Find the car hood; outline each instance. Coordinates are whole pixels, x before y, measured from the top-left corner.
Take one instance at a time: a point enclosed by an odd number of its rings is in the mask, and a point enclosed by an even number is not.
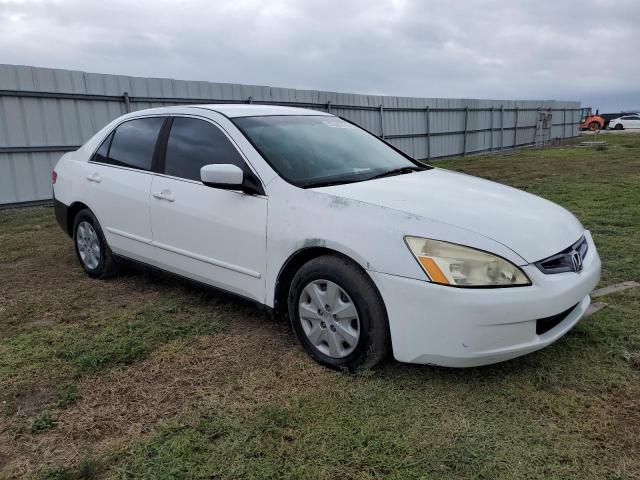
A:
[[[582,236],[585,230],[575,216],[565,209],[547,200],[517,189],[479,178],[438,168],[414,173],[394,176],[361,182],[314,189],[324,193],[389,208],[466,229],[485,236],[506,246],[530,263],[537,261],[564,250]]]

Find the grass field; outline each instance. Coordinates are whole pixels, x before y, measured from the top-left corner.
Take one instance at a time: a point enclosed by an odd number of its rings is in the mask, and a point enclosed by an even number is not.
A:
[[[129,271],[110,281],[89,280],[78,266],[71,243],[55,223],[51,208],[37,208],[0,212],[0,478],[27,477],[47,479],[113,478],[301,478],[308,479],[437,478],[538,478],[615,479],[640,478],[640,288],[599,298],[609,306],[583,321],[557,344],[527,357],[488,367],[460,370],[400,364],[390,360],[377,369],[352,376],[333,373],[311,362],[295,342],[287,325],[274,323],[250,305],[157,275]],[[513,155],[448,160],[437,165],[496,180],[546,197],[573,211],[593,233],[604,267],[601,286],[640,279],[640,135],[610,135],[607,150],[586,150],[572,147],[522,151]]]

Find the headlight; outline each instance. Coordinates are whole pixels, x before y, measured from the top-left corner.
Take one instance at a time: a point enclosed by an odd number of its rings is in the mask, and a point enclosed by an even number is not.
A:
[[[431,281],[438,284],[462,287],[491,287],[522,286],[531,284],[529,279],[522,270],[505,259],[480,250],[452,243],[410,236],[406,236],[405,240],[409,248]]]

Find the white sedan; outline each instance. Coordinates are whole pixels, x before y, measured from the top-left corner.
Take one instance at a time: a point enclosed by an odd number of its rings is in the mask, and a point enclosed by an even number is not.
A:
[[[631,129],[640,128],[640,114],[633,114],[631,115],[625,115],[619,118],[614,119],[609,122],[609,128],[617,130],[627,129]]]
[[[375,366],[390,350],[398,361],[458,367],[484,365],[509,359],[546,347],[567,333],[584,315],[600,275],[600,260],[590,234],[570,212],[542,198],[500,184],[422,164],[354,124],[323,112],[285,107],[249,105],[202,105],[151,109],[128,114],[111,122],[79,149],[62,156],[53,173],[56,219],[73,239],[79,262],[89,276],[103,278],[114,274],[123,261],[139,262],[248,299],[280,318],[288,318],[304,349],[317,361],[336,370]]]

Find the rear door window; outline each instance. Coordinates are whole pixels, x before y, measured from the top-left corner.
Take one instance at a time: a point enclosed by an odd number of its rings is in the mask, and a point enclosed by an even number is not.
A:
[[[168,175],[197,181],[201,181],[200,170],[204,165],[213,164],[234,164],[246,172],[247,170],[244,160],[236,148],[219,128],[208,122],[194,118],[180,117],[174,117],[167,144],[164,173]]]
[[[150,171],[157,140],[165,118],[161,117],[150,117],[127,121],[116,128],[109,150],[107,163],[114,165]]]

